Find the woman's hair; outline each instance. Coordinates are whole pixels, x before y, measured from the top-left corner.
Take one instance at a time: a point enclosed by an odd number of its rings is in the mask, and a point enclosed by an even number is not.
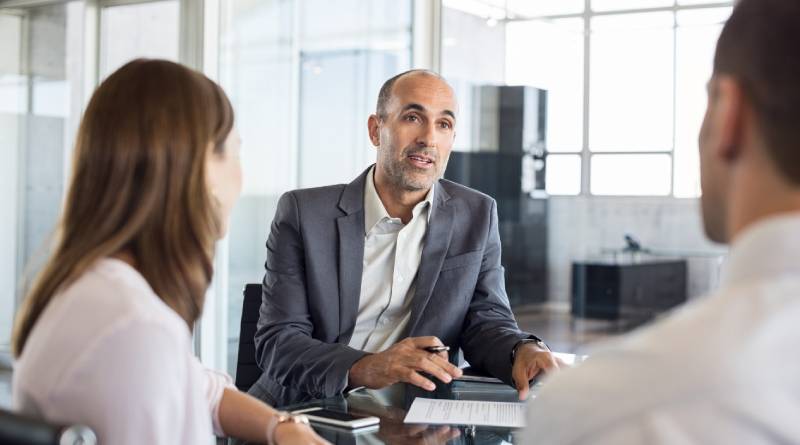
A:
[[[190,329],[202,312],[204,296],[211,279],[214,244],[222,231],[215,199],[209,193],[206,183],[206,156],[209,149],[222,154],[226,139],[233,127],[233,110],[227,97],[220,87],[202,74],[172,62],[140,59],[126,64],[107,78],[96,90],[82,119],[75,145],[71,181],[55,236],[54,250],[24,299],[14,326],[13,353],[20,356],[31,331],[48,304],[59,291],[73,282],[99,259],[124,252],[132,255],[136,267],[159,297],[185,320]]]

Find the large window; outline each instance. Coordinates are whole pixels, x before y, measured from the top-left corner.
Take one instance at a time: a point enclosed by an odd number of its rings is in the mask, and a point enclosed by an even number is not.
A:
[[[496,1],[492,0],[444,0],[446,10],[443,35],[443,70],[445,75],[460,78],[468,63],[456,56],[469,46],[455,37],[461,31],[456,27],[448,27],[448,18],[468,14],[474,23],[473,34],[505,32],[494,44],[493,53],[505,52],[503,78],[490,81],[514,85],[530,85],[548,90],[546,190],[552,195],[632,195],[694,197],[699,195],[699,172],[696,141],[705,103],[705,83],[710,76],[713,50],[722,25],[733,9],[722,2],[687,0]],[[486,83],[487,79],[472,74],[470,81]]]
[[[517,232],[532,238],[546,231],[546,242],[524,249],[532,258],[521,272],[506,272],[508,289],[512,278],[532,276],[541,263],[546,263],[547,300],[568,303],[571,293],[571,267],[575,261],[596,259],[602,252],[624,246],[624,235],[633,235],[646,247],[674,252],[719,251],[705,240],[699,207],[692,199],[700,195],[697,135],[706,103],[705,85],[710,76],[715,42],[734,2],[684,0],[443,0],[441,71],[455,86],[460,103],[456,151],[498,151],[498,144],[487,147],[473,136],[498,125],[487,124],[482,102],[474,100],[474,85],[524,85],[546,90],[545,122],[537,112],[535,128],[545,124],[545,193],[529,193],[519,201],[541,212],[527,211],[521,221],[532,224],[544,219],[547,224],[518,231],[501,229],[505,262],[518,251]],[[700,295],[712,286],[708,271],[715,268],[705,260],[695,260],[689,266],[689,295]],[[531,169],[539,180],[541,163],[522,160],[523,180]],[[512,186],[505,171],[493,176]],[[522,145],[522,153],[537,153]],[[534,256],[545,251],[546,259]]]

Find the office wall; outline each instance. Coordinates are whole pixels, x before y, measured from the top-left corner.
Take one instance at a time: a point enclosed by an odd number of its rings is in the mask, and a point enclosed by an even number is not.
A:
[[[690,298],[697,297],[716,287],[719,279],[720,265],[726,249],[707,240],[703,232],[699,200],[695,199],[610,197],[550,197],[548,266],[550,282],[550,302],[567,303],[570,297],[570,269],[572,261],[596,257],[605,248],[618,248],[624,246],[624,234],[632,234],[647,248],[683,254],[690,254],[688,262],[688,293]],[[696,254],[708,254],[714,256],[701,256]]]
[[[62,197],[64,193],[64,146],[65,118],[29,115],[27,119],[26,139],[26,149],[23,154],[24,196],[21,209],[24,232],[21,241],[21,255],[27,276],[21,278],[26,279],[39,268],[45,259],[51,246],[53,233],[60,213]]]
[[[0,310],[0,345],[8,343],[11,321],[16,308],[15,300],[45,259],[52,240],[52,234],[60,211],[72,142],[80,111],[81,90],[82,4],[78,2],[33,7],[23,11],[9,10],[0,15],[0,51],[4,56],[0,64],[0,152],[4,156],[0,168],[0,206],[4,213],[0,235]]]
[[[4,214],[0,232],[0,260],[0,345],[9,344],[12,323],[15,306],[15,296],[17,264],[17,235],[16,231],[18,184],[17,170],[18,160],[18,143],[17,138],[19,122],[18,116],[12,114],[0,113],[0,151],[4,160],[0,164],[0,207]]]
[[[54,5],[32,9],[29,14],[28,71],[31,93],[31,102],[21,130],[25,135],[24,146],[20,154],[21,193],[20,198],[20,221],[19,257],[24,269],[17,271],[21,284],[27,283],[45,259],[52,240],[52,236],[60,211],[65,181],[65,162],[71,143],[68,139],[67,124],[71,108],[72,91],[67,69],[68,49],[68,9],[65,5]]]
[[[4,54],[0,59],[0,154],[2,158],[0,165],[0,208],[3,212],[3,216],[0,220],[0,293],[0,349],[9,343],[13,316],[15,309],[15,297],[17,266],[17,258],[18,178],[18,151],[21,120],[18,114],[26,108],[27,93],[25,80],[21,75],[21,61],[20,44],[22,25],[22,17],[12,15],[0,15],[0,54]]]

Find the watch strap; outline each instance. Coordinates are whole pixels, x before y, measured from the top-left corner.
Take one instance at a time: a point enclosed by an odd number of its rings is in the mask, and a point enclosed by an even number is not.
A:
[[[534,335],[531,335],[527,338],[521,339],[516,343],[512,349],[510,356],[510,362],[513,367],[515,361],[517,349],[521,346],[525,344],[531,343],[535,344],[539,347],[544,350],[549,351],[550,349],[543,340],[538,337]]]

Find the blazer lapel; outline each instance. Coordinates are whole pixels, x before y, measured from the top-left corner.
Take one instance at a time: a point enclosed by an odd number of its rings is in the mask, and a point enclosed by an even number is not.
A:
[[[350,340],[355,326],[358,309],[363,268],[364,242],[364,215],[363,202],[364,184],[369,168],[344,188],[338,206],[346,214],[337,218],[338,236],[339,327],[338,343],[347,344]]]
[[[450,197],[438,181],[435,183],[434,204],[424,243],[422,255],[416,279],[416,289],[413,297],[411,314],[407,331],[409,336],[413,336],[414,331],[430,298],[438,277],[451,240],[454,216],[452,207],[448,202]]]

